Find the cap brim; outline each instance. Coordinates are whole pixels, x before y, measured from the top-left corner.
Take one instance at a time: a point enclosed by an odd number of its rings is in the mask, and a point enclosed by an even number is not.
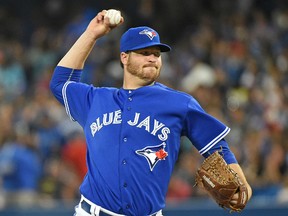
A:
[[[129,50],[126,51],[131,51],[135,50],[142,49],[150,47],[154,47],[155,46],[159,47],[161,52],[169,52],[171,49],[172,48],[168,45],[162,43],[158,43],[152,44],[154,43],[149,43],[149,45],[148,46],[144,44],[143,46],[143,44],[139,46],[133,47],[133,49]]]
[[[167,52],[171,51],[171,47],[165,44],[162,44],[158,45],[160,48],[161,52]]]

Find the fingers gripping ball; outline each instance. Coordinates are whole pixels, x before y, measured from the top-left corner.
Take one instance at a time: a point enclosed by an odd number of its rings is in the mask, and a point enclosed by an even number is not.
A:
[[[118,25],[120,23],[121,19],[121,12],[117,10],[113,9],[111,9],[107,10],[107,11],[104,18],[108,17],[109,19],[110,25]]]
[[[198,170],[196,174],[196,185],[203,187],[214,200],[222,207],[228,209],[232,211],[240,211],[244,209],[246,205],[247,201],[248,193],[246,186],[242,182],[239,177],[226,163],[223,158],[218,152],[215,152],[207,158],[205,160]],[[237,200],[236,203],[231,202],[233,197],[236,193],[240,194]]]

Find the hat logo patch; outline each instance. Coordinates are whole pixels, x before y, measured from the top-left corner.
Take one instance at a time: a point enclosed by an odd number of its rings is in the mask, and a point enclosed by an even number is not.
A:
[[[143,34],[149,37],[150,40],[153,40],[154,37],[158,35],[157,34],[155,31],[150,31],[152,30],[144,29],[146,30],[142,30],[142,31],[138,33],[142,35],[143,35]]]

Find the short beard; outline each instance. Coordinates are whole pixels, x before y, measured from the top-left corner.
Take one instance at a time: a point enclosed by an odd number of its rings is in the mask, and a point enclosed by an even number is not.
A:
[[[153,82],[158,78],[160,74],[160,70],[155,73],[150,73],[148,77],[146,73],[145,74],[142,67],[139,67],[139,66],[128,61],[127,66],[127,71],[134,76],[135,76],[141,79],[142,80],[148,81],[149,82]],[[158,68],[157,69],[158,71]]]

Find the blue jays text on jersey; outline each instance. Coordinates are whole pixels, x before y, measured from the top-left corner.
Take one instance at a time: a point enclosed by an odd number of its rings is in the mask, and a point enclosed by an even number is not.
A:
[[[188,94],[171,89],[157,82],[153,85],[131,90],[112,88],[101,88],[79,82],[82,71],[57,66],[50,84],[51,89],[56,98],[63,104],[69,117],[79,123],[83,128],[86,137],[87,147],[87,160],[88,172],[80,187],[81,194],[94,203],[116,213],[128,215],[149,215],[165,207],[165,199],[170,178],[179,152],[181,136],[187,136],[198,150],[200,154],[205,154],[229,133],[229,128],[219,121],[205,112],[194,98]]]
[[[166,124],[161,123],[155,119],[154,120],[150,120],[151,117],[149,116],[139,122],[140,113],[135,113],[135,115],[133,121],[128,119],[127,124],[133,127],[134,126],[138,128],[143,128],[149,133],[155,136],[158,132],[160,129],[160,134],[158,134],[158,138],[163,141],[167,140],[170,130],[169,128],[164,125]],[[111,124],[120,124],[122,123],[121,116],[121,110],[116,110],[116,111],[108,113],[104,113],[102,117],[98,117],[95,121],[91,123],[90,127],[92,135],[93,136],[94,136],[96,132],[101,130],[102,128]]]

